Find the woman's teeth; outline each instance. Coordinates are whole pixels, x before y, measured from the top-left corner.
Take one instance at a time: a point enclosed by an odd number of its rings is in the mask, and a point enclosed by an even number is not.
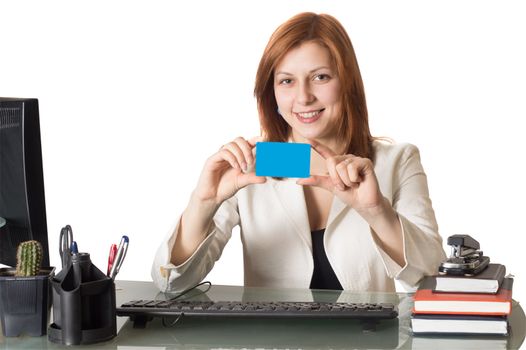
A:
[[[304,113],[297,113],[301,118],[308,119],[312,118],[318,115],[321,111],[321,110],[312,112]]]

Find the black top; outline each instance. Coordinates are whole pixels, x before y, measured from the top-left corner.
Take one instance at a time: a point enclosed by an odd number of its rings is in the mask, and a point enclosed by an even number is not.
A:
[[[312,246],[314,265],[314,269],[310,286],[311,289],[324,289],[343,290],[343,289],[328,260],[324,247],[323,241],[325,229],[322,229],[311,232],[312,240]]]

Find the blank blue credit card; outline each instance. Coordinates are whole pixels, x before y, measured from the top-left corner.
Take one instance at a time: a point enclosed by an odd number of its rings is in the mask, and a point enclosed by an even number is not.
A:
[[[297,143],[267,142],[256,142],[256,176],[304,178],[310,177],[310,163],[311,147],[309,144]]]

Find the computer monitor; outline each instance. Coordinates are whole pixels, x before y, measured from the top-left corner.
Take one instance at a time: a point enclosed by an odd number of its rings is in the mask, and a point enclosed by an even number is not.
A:
[[[6,98],[0,97],[0,217],[5,218],[5,222],[0,228],[0,264],[11,266],[16,266],[16,250],[19,243],[28,240],[37,240],[42,244],[43,250],[42,266],[49,266],[49,253],[44,188],[38,102],[38,99],[14,98]]]

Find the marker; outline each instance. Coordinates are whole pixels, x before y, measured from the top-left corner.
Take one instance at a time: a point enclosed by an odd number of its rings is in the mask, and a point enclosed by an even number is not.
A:
[[[107,276],[110,277],[110,275],[111,269],[115,261],[116,256],[117,252],[117,246],[116,244],[112,244],[110,248],[109,256],[108,259],[107,272]]]

